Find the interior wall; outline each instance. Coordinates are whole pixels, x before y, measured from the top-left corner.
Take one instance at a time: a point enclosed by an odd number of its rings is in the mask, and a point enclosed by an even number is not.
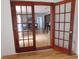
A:
[[[74,24],[73,35],[73,40],[72,45],[73,45],[72,49],[77,55],[78,53],[78,0],[76,0],[75,11],[75,15],[73,16],[75,16],[74,20]]]
[[[10,55],[15,53],[14,42],[13,32],[12,28],[12,24],[11,11],[10,4],[10,0],[2,0],[1,3],[2,7],[1,8],[1,56]]]

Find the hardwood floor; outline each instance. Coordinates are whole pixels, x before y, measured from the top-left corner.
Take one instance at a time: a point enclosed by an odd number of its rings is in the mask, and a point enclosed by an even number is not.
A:
[[[71,56],[67,54],[62,53],[58,51],[54,51],[53,49],[45,49],[47,50],[42,50],[30,52],[26,52],[13,55],[5,56],[1,59],[77,59],[77,56],[75,55],[71,55]]]

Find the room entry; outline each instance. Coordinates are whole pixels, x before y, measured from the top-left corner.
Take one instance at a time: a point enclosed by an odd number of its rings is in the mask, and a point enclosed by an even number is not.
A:
[[[49,13],[50,19],[50,24],[49,22],[50,26],[48,27],[50,27],[50,31],[49,35],[50,34],[49,36],[50,40],[49,38],[50,42],[50,48],[61,51],[62,52],[66,52],[64,53],[68,52],[70,54],[72,51],[72,38],[73,30],[74,14],[75,4],[75,0],[72,1],[72,0],[69,1],[70,0],[64,1],[56,3],[40,2],[32,2],[26,1],[28,2],[24,1],[11,1],[12,18],[13,28],[14,36],[15,46],[16,52],[20,52],[31,51],[36,50],[36,34],[38,33],[35,33],[40,31],[38,30],[39,28],[42,29],[44,28],[41,26],[42,25],[37,23],[41,22],[42,17],[41,19],[41,17],[37,17],[37,20],[35,20],[35,5],[48,6],[50,6],[50,15]],[[45,32],[46,24],[45,26],[44,30]],[[46,16],[45,17],[46,19]]]

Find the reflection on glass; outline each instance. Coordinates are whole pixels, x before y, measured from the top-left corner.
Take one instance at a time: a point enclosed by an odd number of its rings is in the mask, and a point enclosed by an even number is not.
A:
[[[58,39],[55,39],[55,45],[58,46]]]
[[[64,30],[64,23],[60,23],[60,30]]]
[[[62,39],[63,39],[63,32],[60,32],[60,34],[59,38]]]
[[[59,23],[55,23],[55,30],[59,30]]]
[[[26,6],[21,6],[22,8],[22,14],[26,14]]]
[[[64,48],[68,49],[69,41],[64,41]]]
[[[18,31],[22,31],[23,27],[22,29],[22,24],[17,24],[17,27]]]
[[[55,8],[55,13],[59,13],[59,6],[58,4]]]
[[[63,47],[63,40],[59,40],[59,47]]]
[[[27,14],[32,14],[32,10],[31,6],[27,6]]]
[[[21,14],[21,6],[16,6],[16,14]]]
[[[23,40],[19,40],[19,47],[23,47]]]
[[[64,4],[61,4],[60,7],[60,13],[64,12]]]
[[[66,3],[66,12],[70,12],[71,10],[71,1],[70,3]]]

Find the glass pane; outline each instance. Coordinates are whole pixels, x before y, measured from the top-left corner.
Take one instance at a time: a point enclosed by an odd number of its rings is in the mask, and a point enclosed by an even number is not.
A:
[[[64,22],[64,14],[60,14],[60,22]]]
[[[22,24],[17,24],[17,27],[18,31],[22,31],[23,29],[22,28]]]
[[[33,32],[31,30],[29,33],[29,40],[33,39]]]
[[[19,47],[23,47],[23,40],[19,40]]]
[[[59,47],[63,47],[63,40],[59,40]]]
[[[65,18],[65,22],[70,22],[70,13],[66,13]]]
[[[21,14],[21,6],[16,6],[16,14]]]
[[[32,23],[32,15],[28,15],[27,17],[28,21],[28,23]]]
[[[59,30],[59,23],[55,23],[55,30]]]
[[[32,14],[32,10],[31,6],[27,6],[27,14]]]
[[[64,4],[61,4],[60,7],[60,13],[64,12]]]
[[[69,31],[70,29],[70,23],[65,23],[65,31]]]
[[[69,33],[65,32],[65,40],[69,40]]]
[[[55,31],[55,37],[58,38],[58,31]]]
[[[28,25],[27,24],[23,24],[23,31],[28,31]]]
[[[64,23],[60,23],[60,30],[64,30]]]
[[[24,40],[25,47],[28,47],[28,40]]]
[[[29,39],[29,31],[25,32],[27,31],[23,32],[24,34],[24,39]]]
[[[68,49],[69,42],[68,41],[64,41],[64,48],[67,48]]]
[[[63,39],[63,32],[60,32],[60,34],[59,38],[62,39]]]
[[[59,14],[56,14],[55,17],[55,21],[58,22],[59,22]]]
[[[22,15],[22,23],[27,23],[27,16],[26,15]]]
[[[22,40],[23,38],[23,33],[21,32],[18,33],[19,40]]]
[[[55,45],[58,46],[58,39],[55,39]]]
[[[17,23],[21,23],[21,15],[17,15]]]
[[[22,6],[22,14],[26,14],[26,6]]]
[[[59,13],[59,6],[58,4],[55,8],[55,13]]]
[[[29,40],[29,46],[33,46],[33,40]]]
[[[71,3],[66,3],[66,12],[70,12],[71,10]]]

